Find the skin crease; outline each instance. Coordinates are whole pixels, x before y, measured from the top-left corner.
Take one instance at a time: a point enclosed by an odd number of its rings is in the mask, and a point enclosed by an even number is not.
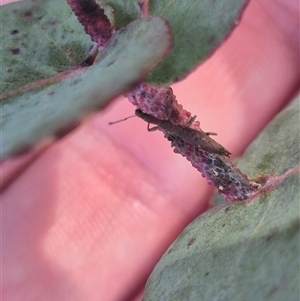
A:
[[[2,181],[6,186],[1,197],[2,241],[2,296],[4,301],[35,300],[103,300],[110,301],[141,300],[143,287],[147,278],[162,255],[187,224],[206,209],[213,190],[195,169],[181,156],[173,154],[169,143],[159,132],[147,133],[147,124],[137,117],[110,127],[106,123],[134,114],[135,108],[124,99],[118,98],[106,111],[94,115],[68,136],[37,154],[9,160],[2,165]],[[172,86],[179,102],[201,121],[201,129],[218,133],[218,141],[236,156],[240,155],[262,129],[296,94],[299,86],[299,32],[297,1],[252,0],[239,26],[227,41],[203,64],[185,80]],[[11,1],[1,1],[5,4]]]

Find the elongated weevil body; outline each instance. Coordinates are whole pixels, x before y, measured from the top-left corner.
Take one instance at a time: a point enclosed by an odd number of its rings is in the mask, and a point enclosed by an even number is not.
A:
[[[160,120],[150,115],[144,113],[139,109],[135,111],[136,116],[137,116],[148,122],[148,130],[153,131],[159,129],[163,130],[167,134],[175,138],[173,139],[179,138],[185,142],[201,150],[225,156],[229,156],[231,153],[227,150],[221,145],[211,138],[210,135],[216,135],[213,133],[207,133],[203,131],[193,129],[189,127],[184,127],[180,125],[176,125],[172,124],[169,120]],[[152,128],[149,128],[149,124],[155,124],[156,126]]]

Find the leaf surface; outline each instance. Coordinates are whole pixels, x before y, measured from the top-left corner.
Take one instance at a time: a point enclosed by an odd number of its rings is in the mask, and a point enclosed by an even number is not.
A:
[[[300,275],[299,256],[300,252],[299,175],[299,100],[299,96],[289,107],[275,118],[253,144],[249,148],[239,167],[249,175],[254,177],[263,176],[268,178],[267,183],[256,199],[248,203],[227,204],[214,208],[198,218],[184,230],[180,236],[165,254],[154,270],[148,281],[144,301],[177,301],[187,300],[191,301],[232,300],[265,300],[280,301],[284,300],[295,301],[299,300],[300,292],[299,285]]]
[[[0,112],[1,128],[1,158],[3,159],[27,149],[43,138],[51,136],[59,137],[72,128],[88,113],[104,106],[114,97],[126,91],[139,81],[166,56],[171,47],[171,36],[169,27],[164,19],[157,17],[136,20],[115,34],[101,54],[101,60],[93,66],[86,68],[80,67],[80,63],[87,57],[92,43],[66,3],[58,0],[40,0],[20,2],[1,7],[0,13],[4,16],[2,21],[1,42],[3,59],[1,63],[1,108]]]
[[[210,56],[213,52],[231,32],[235,26],[239,23],[242,13],[248,1],[246,0],[194,0],[184,1],[162,0],[149,0],[149,15],[156,16],[160,16],[168,20],[170,24],[174,38],[174,46],[171,53],[153,72],[149,78],[149,82],[157,84],[169,84],[175,82],[184,78],[202,62]],[[139,15],[140,8],[138,3],[144,2],[139,0],[108,0],[107,2],[115,11],[117,28],[123,27],[126,23],[131,21]]]

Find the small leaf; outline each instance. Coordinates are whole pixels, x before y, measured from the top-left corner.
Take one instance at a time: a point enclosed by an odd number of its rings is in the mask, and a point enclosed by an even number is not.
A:
[[[14,14],[14,18],[7,17],[10,20],[3,20],[5,25],[2,30],[3,62],[2,68],[6,73],[9,68],[13,69],[14,78],[10,80],[8,76],[3,77],[4,82],[9,82],[1,96],[1,158],[6,158],[33,146],[36,142],[51,135],[58,137],[76,125],[85,114],[102,107],[111,99],[117,95],[126,91],[139,81],[166,56],[171,46],[170,30],[165,20],[158,17],[149,18],[132,22],[124,29],[116,33],[107,45],[101,54],[101,61],[94,66],[83,68],[75,65],[86,57],[91,43],[89,37],[79,31],[76,25],[81,26],[65,1],[53,0],[41,0],[14,4],[2,7],[1,12],[3,16]],[[19,54],[26,53],[21,59],[15,60],[11,50],[17,47],[21,49]],[[75,40],[66,44],[62,43],[69,35]],[[64,27],[65,22],[70,25],[74,23],[74,28],[69,30]],[[30,25],[26,26],[22,22],[30,17]],[[19,30],[17,34],[10,34],[14,30]],[[26,43],[26,49],[22,48],[22,43]],[[73,21],[65,21],[66,16]],[[13,38],[20,33],[21,38]],[[30,69],[35,72],[31,77]],[[72,35],[71,30],[78,34]],[[14,36],[10,40],[7,36]],[[71,59],[67,59],[70,52]],[[52,12],[51,17],[47,14]]]
[[[160,0],[149,0],[150,15],[159,16],[166,18],[170,24],[174,38],[174,43],[173,50],[169,57],[160,65],[154,70],[149,79],[150,82],[161,83],[168,83],[177,81],[185,77],[210,55],[230,33],[239,22],[243,10],[248,0],[204,0],[182,1]]]
[[[240,168],[253,176],[267,176],[268,180],[264,189],[258,199],[248,203],[227,204],[217,207],[201,216],[186,228],[178,239],[168,250],[156,267],[148,281],[144,301],[178,301],[187,300],[191,301],[232,300],[265,300],[280,301],[284,300],[295,301],[299,300],[300,291],[299,286],[299,241],[300,237],[299,194],[299,164],[300,160],[299,147],[299,97],[289,107],[275,118],[249,149],[245,157],[240,163]]]
[[[169,84],[175,82],[184,78],[211,54],[231,32],[239,22],[243,10],[249,0],[202,0],[182,1],[160,0],[149,0],[149,15],[165,17],[170,24],[174,38],[174,45],[173,50],[169,57],[160,64],[149,77],[149,82],[153,84]],[[114,9],[116,17],[116,28],[119,28],[130,22],[139,15],[139,6],[140,0],[107,0],[106,2]]]

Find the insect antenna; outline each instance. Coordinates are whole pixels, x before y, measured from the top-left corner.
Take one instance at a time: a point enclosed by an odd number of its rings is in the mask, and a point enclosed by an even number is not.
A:
[[[133,116],[126,117],[126,118],[111,122],[107,123],[110,125],[113,125],[117,123],[125,121],[133,117],[136,117],[136,115],[131,115]]]

